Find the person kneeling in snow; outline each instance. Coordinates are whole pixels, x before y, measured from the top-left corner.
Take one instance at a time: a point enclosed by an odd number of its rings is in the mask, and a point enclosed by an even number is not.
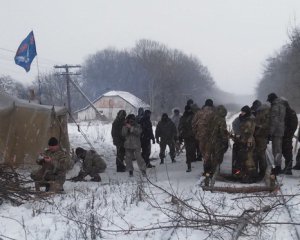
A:
[[[42,153],[40,155],[36,162],[41,166],[41,168],[31,173],[31,178],[35,181],[35,185],[36,191],[40,191],[40,187],[46,187],[46,192],[50,191],[54,192],[58,192],[63,191],[63,185],[65,181],[66,168],[66,164],[68,159],[66,152],[62,150],[57,139],[55,137],[51,137],[48,142],[48,148]]]
[[[91,181],[97,182],[101,182],[101,178],[99,174],[104,172],[107,166],[105,162],[97,152],[93,150],[86,150],[80,147],[77,147],[75,151],[77,157],[83,160],[82,167],[82,168],[79,173],[78,176],[72,178],[71,180],[74,181],[81,181],[88,175],[92,176]]]

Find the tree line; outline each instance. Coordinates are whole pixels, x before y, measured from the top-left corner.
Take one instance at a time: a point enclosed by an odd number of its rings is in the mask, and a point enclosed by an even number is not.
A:
[[[282,96],[286,98],[289,102],[292,107],[299,112],[300,110],[300,43],[300,28],[296,28],[291,31],[289,38],[290,38],[290,42],[282,47],[281,49],[272,56],[267,59],[265,63],[262,77],[256,89],[256,92],[259,99],[266,101],[267,95],[272,92],[275,92],[278,96]]]
[[[211,93],[214,87],[214,82],[208,69],[196,57],[190,56],[177,49],[170,49],[165,45],[155,41],[144,39],[138,41],[133,48],[124,50],[119,50],[112,48],[108,48],[91,55],[83,62],[80,76],[72,79],[76,81],[83,91],[89,98],[92,101],[104,93],[111,90],[127,91],[135,95],[150,104],[153,112],[159,114],[163,112],[168,112],[175,107],[179,107],[183,110],[185,104],[188,99],[192,98],[197,102],[203,102],[207,97],[211,97]],[[56,105],[63,105],[67,103],[66,82],[63,76],[57,75],[54,71],[51,73],[43,74],[33,82],[31,88],[34,88],[37,94],[39,91],[39,80],[41,87],[41,100],[42,104]],[[88,104],[75,89],[71,85],[72,107],[73,110],[80,109]]]

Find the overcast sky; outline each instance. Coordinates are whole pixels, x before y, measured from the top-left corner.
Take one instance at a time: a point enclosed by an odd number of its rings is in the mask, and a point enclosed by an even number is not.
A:
[[[108,47],[113,47],[120,49],[133,47],[137,40],[144,38],[154,40],[197,57],[210,71],[217,85],[223,90],[235,93],[253,93],[262,72],[264,60],[288,42],[288,31],[300,23],[300,0],[163,0],[24,0],[0,0],[0,27],[1,31],[0,46],[0,74],[8,74],[28,85],[37,74],[37,65],[35,59],[32,65],[32,70],[28,73],[20,67],[14,64],[14,53],[23,39],[32,29],[35,35],[40,72],[51,71],[54,64],[81,64],[91,54]]]

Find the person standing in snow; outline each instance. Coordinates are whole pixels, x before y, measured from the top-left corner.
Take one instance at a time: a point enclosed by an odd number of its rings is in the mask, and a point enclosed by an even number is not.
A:
[[[155,133],[156,142],[160,145],[160,152],[159,156],[161,160],[160,164],[164,164],[165,152],[167,144],[168,145],[170,152],[170,156],[173,164],[175,161],[175,142],[177,139],[177,130],[175,125],[172,121],[168,116],[167,113],[163,113],[161,119],[158,123]]]
[[[293,137],[298,125],[298,120],[296,112],[291,108],[288,102],[288,101],[283,99],[286,109],[285,119],[285,123],[284,134],[282,140],[282,152],[283,156],[285,159],[285,167],[282,172],[287,175],[292,175],[292,165],[293,157]]]
[[[117,172],[125,172],[126,170],[126,168],[124,164],[125,152],[124,144],[125,140],[125,139],[122,135],[122,129],[124,125],[126,116],[126,111],[124,110],[120,110],[117,115],[117,116],[112,125],[111,135],[113,139],[113,143],[116,147],[117,153],[116,160]]]
[[[126,121],[125,124],[122,129],[122,135],[125,139],[124,145],[126,158],[125,159],[126,163],[126,167],[129,172],[129,176],[132,177],[134,168],[133,167],[133,160],[134,156],[137,161],[138,166],[143,175],[146,175],[146,165],[141,155],[141,143],[140,139],[142,131],[141,127],[140,126],[137,122],[135,116],[136,115],[130,114],[126,117]]]
[[[150,168],[155,167],[150,163],[151,145],[151,141],[152,139],[152,143],[155,144],[155,140],[152,127],[151,119],[151,111],[149,110],[145,110],[144,114],[140,121],[140,125],[142,129],[141,138],[141,144],[142,152],[142,156],[147,166],[147,168]]]
[[[275,93],[270,93],[268,96],[267,101],[271,103],[270,118],[270,128],[269,137],[271,138],[272,144],[272,151],[274,158],[275,167],[274,172],[276,176],[282,172],[281,168],[282,158],[282,139],[284,135],[285,125],[285,121],[286,107],[284,102],[280,97],[279,99]]]
[[[186,152],[186,160],[187,168],[186,172],[191,172],[191,162],[195,161],[196,157],[196,139],[195,139],[192,127],[192,120],[194,116],[194,114],[190,106],[188,105],[187,105],[184,112],[182,117],[180,119],[178,128],[179,136],[179,141],[180,143],[184,141]]]
[[[266,152],[268,142],[268,138],[270,129],[270,107],[266,104],[262,104],[259,100],[255,100],[252,105],[251,108],[252,113],[255,117],[255,128],[254,137],[255,141],[254,156],[254,160],[258,174],[258,179],[263,179],[265,175],[267,167]]]
[[[105,162],[97,152],[93,150],[86,150],[80,147],[79,147],[77,148],[76,148],[75,152],[78,158],[82,159],[82,168],[79,173],[76,177],[72,178],[73,181],[82,181],[88,174],[92,177],[91,181],[97,182],[101,182],[101,178],[99,174],[104,172],[107,166]]]

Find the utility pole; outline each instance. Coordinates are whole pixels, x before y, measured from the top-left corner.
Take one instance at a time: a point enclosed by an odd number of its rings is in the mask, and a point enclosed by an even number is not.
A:
[[[66,75],[67,91],[68,109],[70,115],[72,116],[71,102],[70,85],[71,80],[70,76],[73,75],[80,75],[80,73],[73,73],[69,71],[69,69],[74,68],[81,68],[81,65],[69,65],[65,64],[67,65],[59,65],[61,66],[55,65],[54,68],[59,69],[65,69],[65,72],[59,73],[57,74],[62,75]]]

